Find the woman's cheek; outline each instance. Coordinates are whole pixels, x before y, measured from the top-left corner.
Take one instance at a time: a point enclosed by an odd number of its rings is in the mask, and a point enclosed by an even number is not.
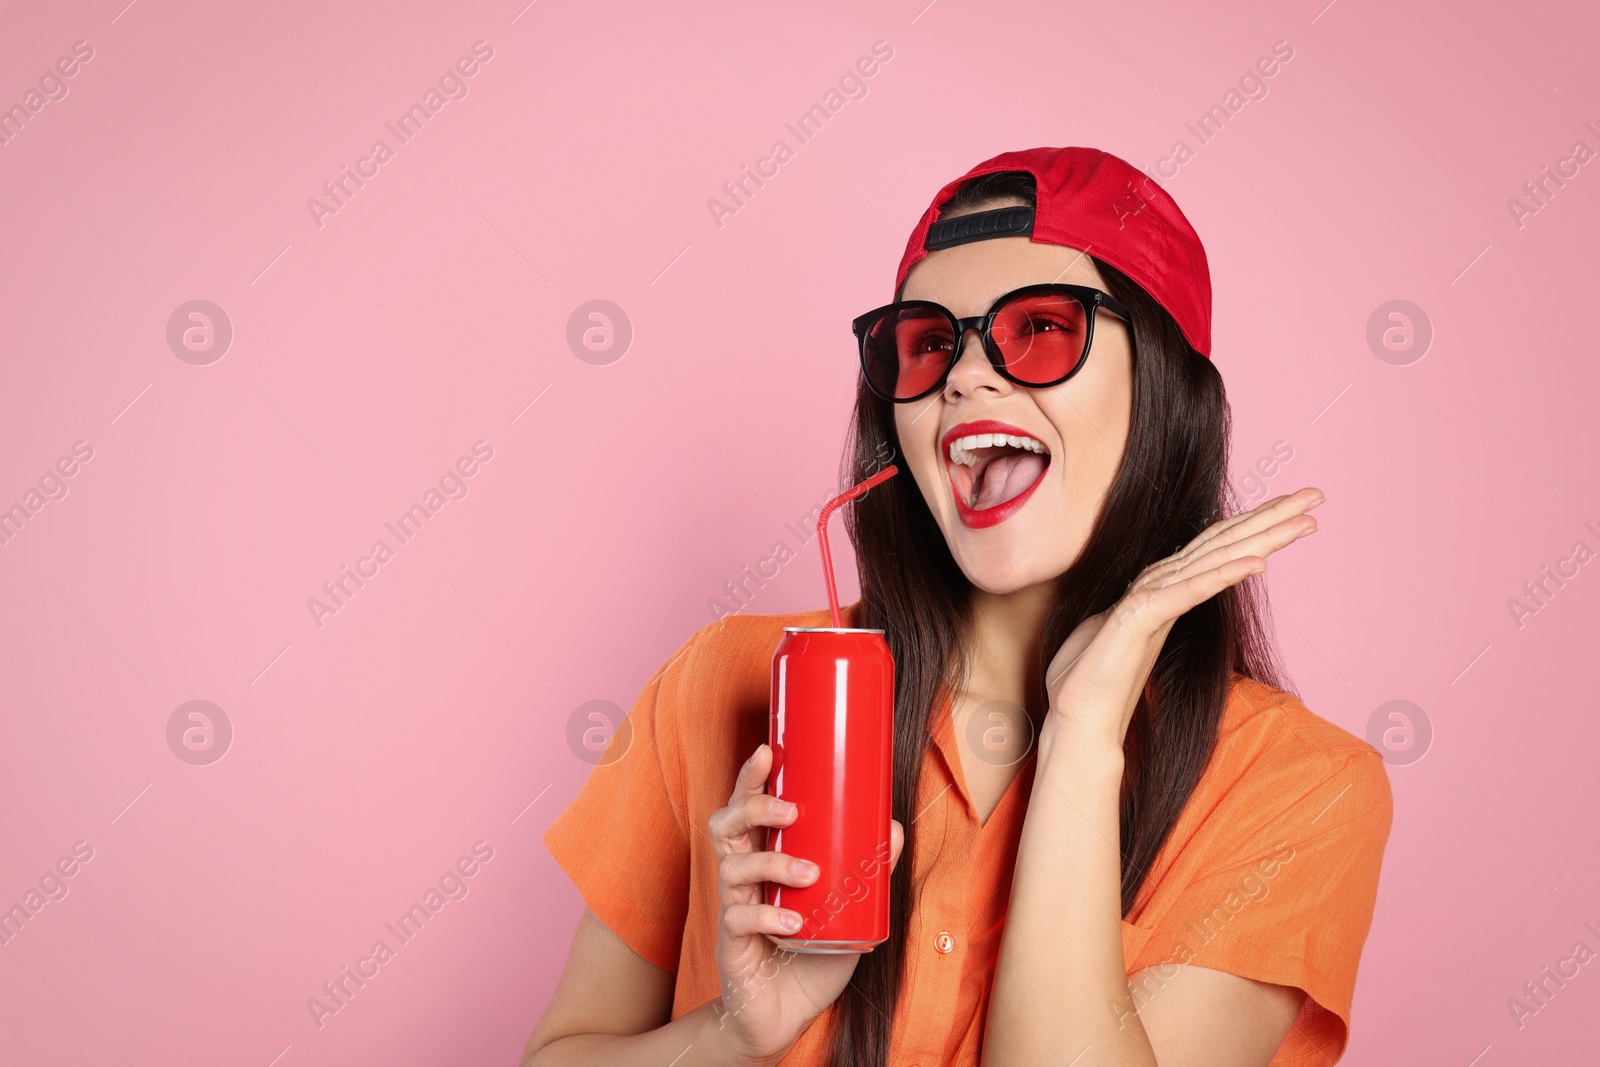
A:
[[[897,420],[898,435],[905,450],[908,463],[927,504],[936,515],[941,513],[939,502],[945,475],[939,455],[937,442],[915,432],[932,413],[912,425],[900,425]],[[933,423],[935,430],[938,424],[936,419]]]
[[[941,524],[948,518],[949,504],[944,484],[945,474],[942,466],[935,457],[919,468],[919,486],[929,509]]]

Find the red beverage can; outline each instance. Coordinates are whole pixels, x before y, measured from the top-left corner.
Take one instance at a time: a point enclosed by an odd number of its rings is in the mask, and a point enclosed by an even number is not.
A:
[[[773,940],[788,951],[829,953],[864,952],[887,940],[889,929],[889,881],[894,691],[894,662],[881,630],[787,627],[773,657],[769,736],[773,757],[767,792],[797,805],[797,815],[789,827],[768,829],[768,849],[817,863],[820,876],[805,888],[766,883],[765,902],[799,912],[804,922],[795,936]]]

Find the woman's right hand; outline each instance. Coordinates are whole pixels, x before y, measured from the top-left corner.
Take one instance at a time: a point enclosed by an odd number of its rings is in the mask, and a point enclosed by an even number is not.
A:
[[[707,826],[719,858],[719,917],[716,953],[723,995],[715,1013],[737,1048],[741,1064],[760,1067],[778,1063],[799,1036],[843,990],[858,963],[860,953],[828,954],[792,953],[778,948],[768,937],[795,936],[803,920],[797,912],[763,903],[762,882],[798,887],[809,885],[819,876],[815,863],[766,850],[766,829],[789,826],[797,814],[793,805],[770,796],[764,791],[772,760],[771,748],[763,743],[740,769],[729,803],[711,815]],[[905,840],[901,824],[891,819],[890,870],[897,864]]]

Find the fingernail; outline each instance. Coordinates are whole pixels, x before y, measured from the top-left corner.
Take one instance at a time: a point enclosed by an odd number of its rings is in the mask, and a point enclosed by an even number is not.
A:
[[[812,877],[817,873],[818,869],[817,865],[811,861],[796,858],[792,860],[792,868],[794,873],[800,877]]]
[[[761,746],[758,746],[747,759],[744,766],[747,767],[752,766],[761,750]]]
[[[791,931],[798,930],[801,924],[801,918],[797,913],[789,912],[784,912],[780,919],[780,925],[785,929]]]
[[[774,800],[772,803],[772,809],[774,814],[780,816],[787,816],[793,814],[797,807],[791,802],[780,800]]]

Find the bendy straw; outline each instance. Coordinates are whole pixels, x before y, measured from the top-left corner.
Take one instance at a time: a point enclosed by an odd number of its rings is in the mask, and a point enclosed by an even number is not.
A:
[[[872,488],[898,473],[898,467],[892,464],[827,502],[820,511],[817,526],[832,627],[836,629],[843,628],[828,538],[828,523],[833,512],[842,505],[859,497]]]

